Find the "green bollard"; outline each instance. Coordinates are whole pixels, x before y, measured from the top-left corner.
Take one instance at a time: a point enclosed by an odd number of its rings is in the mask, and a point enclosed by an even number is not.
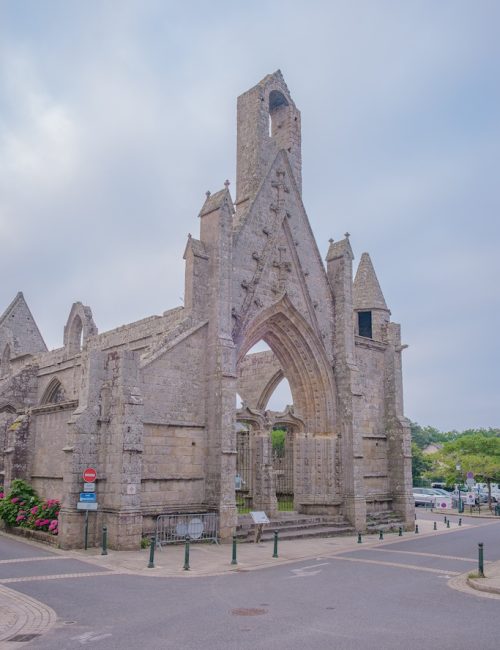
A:
[[[381,529],[379,532],[379,540],[382,541],[384,539],[383,532]]]
[[[398,536],[403,536],[403,529],[400,525],[399,529]]]
[[[478,573],[479,577],[484,578],[484,547],[483,543],[479,543],[478,546]]]
[[[237,565],[237,544],[236,537],[234,534],[232,544],[232,558],[231,565]]]
[[[462,524],[462,518],[459,518],[458,522],[458,526],[461,526]]]
[[[415,526],[415,534],[419,534],[419,527],[417,523]]]
[[[154,557],[156,542],[156,537],[154,534],[151,538],[150,545],[149,564],[148,562],[147,568],[154,568]]]
[[[433,530],[436,531],[437,529],[437,522],[433,522]]]
[[[185,540],[185,549],[184,564],[183,569],[186,571],[190,570],[189,558],[190,552],[190,539],[189,535],[186,535]]]
[[[274,545],[272,558],[278,558],[278,530],[275,530],[274,533]]]
[[[445,527],[450,528],[450,520],[448,519],[446,523],[448,525]]]
[[[360,532],[358,532],[358,536],[357,543],[360,543],[358,544],[362,543],[362,537]]]
[[[101,555],[107,555],[107,527],[103,525],[102,530],[102,550]]]

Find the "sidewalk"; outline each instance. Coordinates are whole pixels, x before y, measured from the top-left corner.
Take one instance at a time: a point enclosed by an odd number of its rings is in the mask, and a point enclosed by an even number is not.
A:
[[[101,549],[77,550],[71,551],[49,548],[54,554],[77,559],[106,569],[115,574],[137,575],[154,578],[191,578],[221,575],[257,570],[300,561],[315,562],[347,551],[388,546],[394,543],[418,537],[445,535],[458,529],[458,519],[450,521],[449,529],[442,520],[437,522],[437,531],[432,520],[417,519],[419,533],[405,531],[401,537],[396,533],[384,534],[384,539],[380,540],[378,534],[363,536],[360,544],[357,536],[318,538],[278,541],[278,558],[273,557],[274,545],[272,541],[257,544],[243,543],[237,545],[237,565],[232,565],[232,544],[200,544],[192,543],[190,547],[189,570],[184,569],[185,550],[183,545],[168,546],[155,551],[154,568],[148,568],[149,558],[149,549],[134,551],[117,551],[109,550],[107,555],[101,555]],[[45,633],[57,620],[56,613],[44,604],[4,585],[0,574],[0,610],[3,615],[0,627],[0,648],[9,648],[8,643],[14,640],[28,640],[30,636]],[[500,562],[485,562],[485,578],[473,577],[473,573],[466,573],[453,577],[454,587],[471,594],[475,589],[487,597],[500,598]],[[43,546],[36,542],[16,537],[19,541],[39,548]]]

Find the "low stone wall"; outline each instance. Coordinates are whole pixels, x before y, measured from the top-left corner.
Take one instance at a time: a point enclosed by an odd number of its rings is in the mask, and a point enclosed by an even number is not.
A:
[[[44,531],[38,531],[25,528],[4,526],[3,530],[8,533],[16,536],[23,537],[29,539],[55,547],[58,547],[58,537]]]

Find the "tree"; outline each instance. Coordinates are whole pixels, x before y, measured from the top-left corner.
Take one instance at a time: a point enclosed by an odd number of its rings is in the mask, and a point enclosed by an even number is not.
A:
[[[430,457],[426,456],[415,442],[412,442],[412,466],[413,486],[421,486],[425,483],[424,474],[425,472],[429,471],[432,465],[432,461]]]
[[[488,503],[491,508],[491,483],[500,481],[500,438],[481,432],[477,432],[463,435],[451,441],[444,443],[443,448],[433,456],[434,469],[439,468],[449,483],[462,482],[467,472],[472,472],[476,480],[487,483],[488,489]]]

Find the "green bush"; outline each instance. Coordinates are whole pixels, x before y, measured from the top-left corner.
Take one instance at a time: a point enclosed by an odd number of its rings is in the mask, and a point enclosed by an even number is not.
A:
[[[42,502],[33,487],[21,479],[14,479],[9,492],[0,499],[0,516],[9,527],[21,527],[49,532],[54,535],[58,535],[58,517],[60,509],[60,504],[58,500],[50,499]]]
[[[19,478],[12,481],[9,492],[4,494],[4,498],[0,500],[0,516],[8,526],[18,526],[21,522],[25,520],[27,514],[34,506],[39,505],[40,501],[34,489],[27,483]]]

